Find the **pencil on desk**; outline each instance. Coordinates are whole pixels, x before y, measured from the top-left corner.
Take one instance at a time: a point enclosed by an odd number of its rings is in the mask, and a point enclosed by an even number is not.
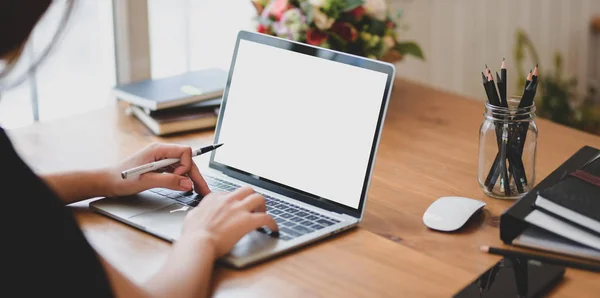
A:
[[[488,102],[492,103],[491,102],[490,99],[490,95],[488,85],[488,81],[486,76],[483,71],[482,74],[482,82],[486,95]]]
[[[499,96],[497,91],[496,86],[494,82],[493,76],[490,71],[489,73],[488,71],[488,78],[490,89],[490,91],[493,101],[494,99],[494,103],[493,104],[497,106],[501,106],[501,104]]]
[[[510,186],[509,173],[513,169],[510,162],[508,168],[506,165],[506,161],[509,154],[507,151],[511,150],[508,146],[508,141],[511,138],[510,127],[506,127],[506,125],[503,125],[502,135],[503,147],[506,150],[502,150],[503,154],[500,154],[499,162],[501,162],[503,178],[503,185],[501,185],[501,190],[504,189],[505,195],[510,196]],[[500,105],[503,107],[508,108],[508,104],[505,93],[506,91],[506,83],[496,71],[496,76],[497,80],[498,90],[500,94]],[[501,67],[505,67],[504,59]],[[504,138],[505,132],[506,134],[506,138]],[[511,170],[507,170],[510,168]]]
[[[532,76],[532,83],[536,84],[534,86],[533,93],[533,97],[534,99],[537,89],[538,80],[539,76],[539,71],[537,63],[533,71]]]
[[[500,177],[501,189],[505,194],[509,195],[510,191],[507,168],[506,169],[507,147],[507,140],[508,138],[504,136],[504,126],[503,124],[500,126],[496,126],[496,131],[497,139],[499,150],[499,155],[498,159],[496,163],[496,171],[492,174],[490,184],[487,188],[491,190],[495,184],[498,177]],[[488,68],[488,81],[490,92],[490,96],[492,100],[492,104],[498,107],[502,106],[500,99],[497,92],[496,86],[494,83],[493,77],[491,73]]]
[[[496,80],[498,88],[498,90],[500,94],[500,102],[501,106],[506,107],[508,107],[507,106],[503,92],[505,90],[504,85],[505,87],[505,82],[502,80],[500,75],[496,71]]]
[[[481,246],[480,249],[481,251],[489,253],[506,257],[519,257],[539,261],[543,263],[551,264],[573,268],[578,269],[586,270],[594,272],[600,272],[600,264],[597,265],[595,264],[580,262],[558,258],[551,257],[522,252],[513,250],[509,250],[487,246]]]
[[[525,89],[532,80],[532,71],[531,69],[527,77],[526,76],[525,86],[524,84],[524,89]],[[524,90],[522,91],[524,92]]]
[[[486,95],[488,103],[495,106],[495,101],[492,97],[489,86],[490,84],[489,79],[488,81],[489,70],[486,65],[485,71],[481,73],[482,77],[482,82]],[[488,186],[491,182],[493,175],[496,171],[500,158],[500,154],[497,154],[492,164],[490,172],[486,178],[484,185]],[[500,146],[501,140],[501,136],[500,132],[496,128],[496,135],[498,146]],[[495,180],[494,183],[495,185]]]
[[[500,151],[500,155],[498,159],[500,166],[499,170],[501,175],[504,175],[501,179],[501,185],[500,189],[508,196],[510,195],[510,182],[508,174],[509,174],[508,169],[506,165],[508,146],[508,141],[510,138],[510,129],[509,131],[503,122],[501,131],[502,135],[502,147]],[[497,84],[500,95],[499,102],[501,107],[508,107],[503,90],[505,91],[505,82],[501,79],[500,75],[496,71]],[[504,66],[504,63],[501,65]]]
[[[505,106],[508,106],[507,93],[507,83],[508,85],[507,76],[507,71],[506,67],[505,58],[502,59],[501,68],[501,77],[500,77],[503,83],[503,86],[500,91],[501,95],[502,98],[505,104]]]
[[[532,80],[532,71],[534,70],[530,70],[530,71],[527,77],[526,76],[526,80],[523,92],[525,92],[525,88],[527,88],[527,87]]]

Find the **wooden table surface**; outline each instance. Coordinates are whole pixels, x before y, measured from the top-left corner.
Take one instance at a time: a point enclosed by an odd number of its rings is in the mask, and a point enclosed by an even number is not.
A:
[[[489,198],[482,193],[477,182],[478,131],[483,117],[484,103],[397,79],[388,110],[369,193],[364,220],[357,229],[248,269],[236,270],[220,267],[216,270],[213,286],[213,295],[231,297],[363,296],[450,297],[501,258],[478,251],[480,245],[504,246],[499,237],[499,216],[514,202]],[[123,103],[64,119],[8,131],[22,157],[40,173],[74,169],[89,169],[114,164],[152,141],[172,142],[196,147],[212,143],[212,130],[161,138],[156,137],[137,120],[125,114]],[[143,281],[156,271],[168,253],[170,244],[132,228],[87,210],[87,201],[71,206],[86,236],[99,253],[132,279]],[[540,181],[583,145],[600,146],[600,137],[575,130],[537,118],[539,131],[536,180]],[[465,196],[487,202],[484,212],[456,233],[441,233],[427,229],[422,223],[423,212],[437,198],[449,195]],[[564,280],[551,292],[554,297],[597,297],[600,290],[600,275],[568,268]],[[207,158],[203,156],[196,159],[199,166],[206,166]]]

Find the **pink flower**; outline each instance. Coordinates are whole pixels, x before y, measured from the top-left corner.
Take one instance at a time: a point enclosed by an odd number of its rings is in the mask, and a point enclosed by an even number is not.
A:
[[[265,33],[267,32],[267,28],[264,25],[260,24],[259,26],[258,24],[257,31],[257,32],[261,33]]]
[[[271,8],[270,14],[272,15],[279,21],[284,12],[287,10],[289,5],[288,0],[274,0],[273,5]]]

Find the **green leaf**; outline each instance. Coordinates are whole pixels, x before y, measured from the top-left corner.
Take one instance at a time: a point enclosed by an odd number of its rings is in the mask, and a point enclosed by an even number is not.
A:
[[[375,35],[379,35],[380,36],[384,35],[385,31],[387,28],[387,24],[386,22],[375,19],[371,19],[370,22],[369,32]]]
[[[416,43],[412,42],[404,42],[402,43],[397,43],[395,47],[396,50],[405,55],[411,55],[416,57],[422,60],[425,60],[424,55],[421,49]]]
[[[364,1],[362,0],[345,0],[345,4],[343,9],[342,10],[342,11],[347,12],[352,10],[364,4]]]
[[[346,5],[345,0],[332,0],[325,2],[325,4],[319,9],[329,17],[335,19],[339,18],[340,14],[343,12],[345,5]]]
[[[342,37],[335,33],[331,32],[330,31],[329,36],[333,42],[341,47],[337,50],[341,50],[344,51],[344,50],[347,45],[347,43]]]

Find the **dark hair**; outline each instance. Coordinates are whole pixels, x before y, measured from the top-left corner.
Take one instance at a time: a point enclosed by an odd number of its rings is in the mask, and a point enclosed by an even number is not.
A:
[[[0,59],[19,50],[27,40],[39,20],[50,6],[52,0],[35,0],[31,1],[25,0],[0,0]]]

